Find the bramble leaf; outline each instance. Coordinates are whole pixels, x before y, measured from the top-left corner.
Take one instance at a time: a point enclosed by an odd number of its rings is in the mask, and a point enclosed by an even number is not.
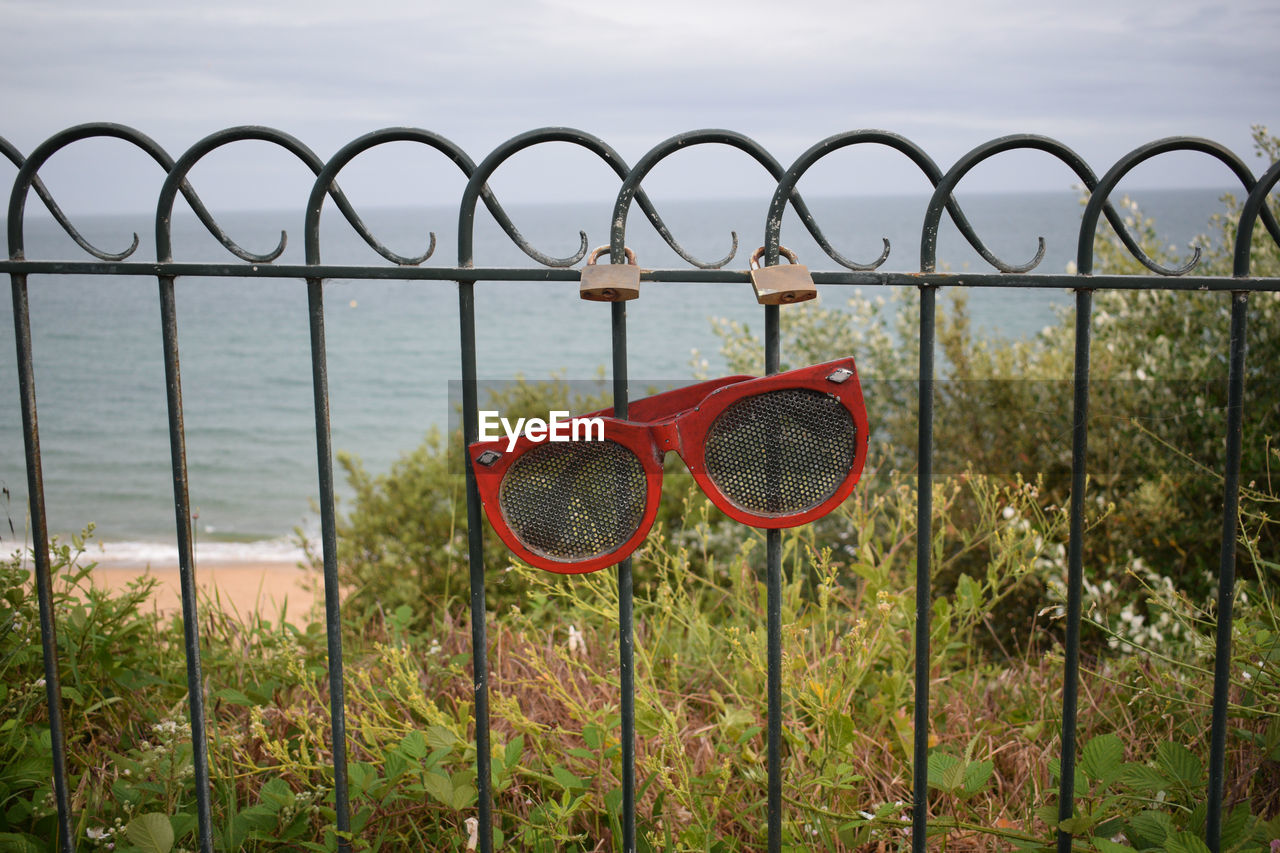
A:
[[[130,820],[126,832],[129,841],[144,853],[169,853],[175,841],[173,830],[167,815],[153,812],[140,815]]]
[[[1121,775],[1124,757],[1124,747],[1119,737],[1112,732],[1092,738],[1084,747],[1080,766],[1088,778],[1105,786],[1109,785]]]

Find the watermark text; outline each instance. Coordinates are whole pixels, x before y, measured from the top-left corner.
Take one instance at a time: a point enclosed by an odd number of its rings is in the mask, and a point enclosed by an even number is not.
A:
[[[570,418],[568,411],[550,410],[548,419],[536,418],[517,418],[514,424],[495,410],[479,410],[479,441],[491,441],[499,438],[499,428],[507,440],[507,451],[511,452],[520,436],[524,435],[536,442],[600,441],[604,441],[604,422],[602,418]]]

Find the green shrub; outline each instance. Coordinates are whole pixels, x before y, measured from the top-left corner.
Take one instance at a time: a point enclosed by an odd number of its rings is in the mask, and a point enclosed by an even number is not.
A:
[[[784,838],[797,848],[848,851],[905,845],[910,781],[916,493],[909,472],[885,474],[880,489],[859,491],[833,514],[836,526],[858,532],[845,548],[823,549],[814,526],[783,533]],[[660,527],[636,554],[636,573],[651,582],[635,604],[640,849],[669,851],[758,850],[765,809],[766,629],[762,533],[746,530],[731,551],[708,541],[716,525],[694,520],[679,545]],[[1051,802],[1062,679],[1060,657],[1029,646],[994,662],[977,645],[1020,584],[1055,574],[1064,521],[1029,485],[1003,484],[977,474],[935,483],[937,562],[947,567],[981,550],[992,560],[959,575],[955,594],[932,603],[930,809],[937,842],[961,850],[1042,848],[1055,830],[1036,810]],[[616,849],[620,774],[616,574],[608,570],[568,579],[517,565],[511,571],[525,595],[490,617],[490,688],[496,829],[502,849],[542,851]],[[94,703],[65,698],[74,826],[85,847],[178,850],[194,847],[195,823],[180,622],[151,615],[144,587],[111,597],[92,591],[74,548],[54,551],[60,613],[81,614],[60,624],[62,678]],[[347,743],[356,849],[467,850],[476,797],[468,620],[435,599],[362,618],[346,644]],[[324,627],[236,621],[211,600],[201,604],[211,755],[215,847],[220,850],[335,850]],[[1189,602],[1152,595],[1188,627],[1176,650],[1157,643],[1086,666],[1080,815],[1080,845],[1102,850],[1123,830],[1133,850],[1163,827],[1165,840],[1201,831],[1189,804],[1203,788],[1210,673],[1203,661],[1213,624]],[[1236,627],[1228,792],[1233,836],[1250,852],[1277,830],[1280,655],[1273,555],[1254,555],[1272,566],[1267,582],[1245,581]],[[3,699],[4,831],[43,850],[52,835],[48,744],[29,570],[17,558],[0,567],[3,590]],[[963,521],[968,550],[948,555],[941,543]],[[1110,774],[1116,733],[1123,738],[1122,775]],[[1157,799],[1157,776],[1184,786]],[[92,642],[75,638],[91,624]]]
[[[1094,583],[1110,582],[1128,596],[1142,591],[1134,572],[1168,579],[1201,602],[1215,595],[1221,537],[1230,295],[1179,291],[1097,291],[1093,297],[1087,510],[1086,573]],[[1039,482],[1049,505],[1067,506],[1070,495],[1074,310],[1063,311],[1060,321],[1030,339],[1010,342],[987,337],[972,326],[964,292],[944,292],[938,314],[939,383],[935,392],[934,471],[947,475],[970,469],[1005,479]],[[884,468],[912,469],[916,463],[916,389],[918,294],[904,290],[889,301],[856,293],[844,311],[807,302],[782,312],[783,368],[854,354],[864,378],[875,446],[870,457]],[[1254,293],[1249,302],[1242,511],[1260,517],[1272,470],[1280,463],[1280,383],[1273,366],[1280,363],[1280,293]],[[1194,241],[1205,250],[1197,274],[1230,275],[1239,203],[1227,195],[1227,212],[1209,220],[1209,234]],[[731,371],[760,369],[760,342],[746,327],[721,320],[716,327]],[[1176,249],[1160,241],[1155,224],[1127,197],[1119,205],[1132,234],[1151,257],[1169,267],[1183,264]],[[1095,252],[1095,273],[1146,273],[1103,220]],[[1253,231],[1252,275],[1280,276],[1280,248],[1261,225]],[[1014,641],[1029,628],[1042,601],[1031,595],[1001,614]],[[1254,531],[1262,554],[1280,552],[1280,528],[1273,515]],[[1257,152],[1270,163],[1280,158],[1280,140],[1255,127]],[[1247,550],[1238,555],[1237,575],[1254,578],[1262,568]],[[958,575],[941,569],[936,579],[938,595],[952,595]],[[1280,216],[1280,202],[1271,197],[1272,210]]]

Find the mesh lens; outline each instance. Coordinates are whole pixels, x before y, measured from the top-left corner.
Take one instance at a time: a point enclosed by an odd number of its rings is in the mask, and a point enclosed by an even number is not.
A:
[[[704,457],[708,477],[737,507],[764,516],[796,515],[819,505],[835,493],[851,470],[856,456],[857,428],[849,411],[835,398],[816,390],[795,388],[762,393],[733,403],[714,420],[706,435]]]
[[[642,463],[630,450],[613,440],[542,443],[519,457],[505,473],[499,491],[499,505],[509,528],[526,548],[548,559],[564,562],[581,561],[613,552],[633,536],[643,520],[648,485]]]

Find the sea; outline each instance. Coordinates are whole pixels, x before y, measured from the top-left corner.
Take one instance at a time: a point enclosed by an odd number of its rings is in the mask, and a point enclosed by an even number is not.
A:
[[[305,282],[279,279],[184,278],[176,286],[187,457],[198,557],[206,561],[293,561],[301,558],[296,531],[314,537],[318,528],[316,458]],[[175,527],[157,281],[146,277],[31,276],[29,294],[44,485],[50,530],[64,539],[93,522],[90,557],[106,565],[176,564]],[[450,282],[333,281],[326,284],[326,329],[334,448],[359,458],[368,472],[383,473],[450,419],[450,381],[460,378],[457,285]],[[609,306],[579,300],[575,283],[490,282],[476,285],[478,371],[485,379],[596,379],[610,364]],[[629,366],[632,379],[672,381],[724,370],[712,318],[731,318],[761,332],[764,317],[748,285],[644,283],[640,299],[628,304]],[[1047,252],[1037,271],[1063,273],[1073,258],[1081,209],[1078,194],[1066,187],[1060,192],[961,195],[964,210],[990,248],[1007,262],[1026,262],[1043,236]],[[926,195],[807,199],[828,239],[846,256],[864,263],[878,258],[886,237],[892,250],[882,270],[916,270]],[[11,301],[0,301],[0,554],[31,543]],[[710,200],[663,203],[659,211],[687,252],[707,261],[727,255],[736,231],[740,247],[728,267],[742,269],[762,239],[767,200]],[[534,248],[554,256],[572,256],[584,231],[590,248],[607,243],[612,201],[511,206],[507,212]],[[1071,297],[1057,290],[985,289],[969,296],[973,322],[986,336],[1019,339],[1055,323]],[[456,207],[361,210],[374,236],[399,254],[420,255],[434,230],[438,247],[427,265],[456,264]],[[1219,189],[1141,191],[1133,194],[1165,240],[1183,251],[1222,206]],[[215,213],[226,233],[251,251],[268,251],[287,233],[283,262],[303,262],[302,212]],[[139,235],[138,260],[156,257],[150,215],[76,217],[76,226],[99,248],[117,252]],[[33,200],[28,206],[26,253],[30,259],[89,260]],[[385,265],[330,205],[322,219],[322,259],[327,262]],[[193,216],[174,214],[174,258],[181,261],[236,261]],[[535,266],[482,211],[476,219],[476,266]],[[628,241],[644,267],[687,267],[634,207],[628,223]],[[940,269],[987,271],[989,267],[945,217],[938,240]],[[813,269],[836,269],[793,217],[784,222],[782,238]],[[849,288],[819,288],[826,306],[844,307]],[[339,468],[339,513],[351,501]]]

